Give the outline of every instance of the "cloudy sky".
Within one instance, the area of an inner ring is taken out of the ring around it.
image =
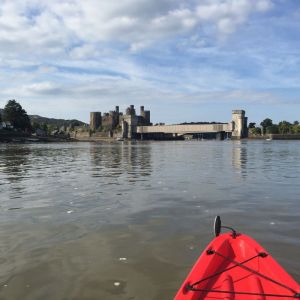
[[[285,119],[291,121],[300,120],[300,0],[100,0],[0,0],[0,107],[4,107],[8,99],[15,99],[21,103],[28,113],[60,118],[76,118],[88,122],[90,111],[108,111],[118,104],[123,111],[129,104],[142,105],[151,110],[151,117],[154,122],[173,123],[187,121],[230,121],[231,109],[245,109],[250,121],[260,122],[265,116],[277,121]]]

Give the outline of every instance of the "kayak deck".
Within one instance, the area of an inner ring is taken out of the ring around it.
[[[196,263],[175,297],[175,300],[195,300],[206,299],[265,300],[300,298],[300,290],[299,286],[290,276],[257,242],[246,235],[242,234],[238,234],[235,236],[230,233],[224,233],[217,237],[209,244]]]

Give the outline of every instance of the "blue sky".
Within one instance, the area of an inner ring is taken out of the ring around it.
[[[132,104],[150,109],[153,122],[174,123],[188,121],[230,121],[232,109],[245,109],[250,121],[259,122],[268,116],[276,122],[283,120],[300,120],[300,2],[296,0],[126,0],[119,1],[105,0],[38,0],[0,0],[0,107],[4,107],[8,99],[17,99],[30,114],[61,118],[76,118],[88,122],[90,111],[108,111],[118,104],[121,110]]]

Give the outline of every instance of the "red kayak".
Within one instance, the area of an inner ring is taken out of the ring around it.
[[[216,237],[207,247],[203,252],[179,290],[174,300],[226,299],[243,300],[254,300],[300,299],[300,287],[284,269],[273,259],[269,253],[253,239],[246,235],[238,233],[232,228],[221,226],[221,222],[218,216],[215,222],[215,231]],[[230,228],[233,232],[220,234],[221,228]]]

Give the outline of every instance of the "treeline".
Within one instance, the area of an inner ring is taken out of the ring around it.
[[[67,129],[72,131],[75,127],[84,125],[84,123],[80,121],[76,120],[67,120],[57,119],[47,118],[36,116],[30,116],[32,131],[35,132],[39,129],[44,131],[45,133],[50,135],[51,134],[56,131],[64,131]]]
[[[270,134],[300,134],[300,128],[299,121],[295,121],[291,123],[287,121],[282,121],[277,124],[273,123],[273,121],[269,118],[265,118],[260,124],[261,127],[256,127],[256,123],[249,123],[249,133],[253,135]]]
[[[86,124],[82,122],[77,120],[70,120],[47,118],[35,115],[29,116],[23,108],[20,103],[15,100],[9,100],[5,106],[3,110],[0,110],[0,123],[5,122],[6,129],[11,129],[25,132],[30,133],[35,133],[39,129],[43,131],[47,135],[52,133],[52,132],[60,130],[61,127],[68,128],[66,127],[72,128],[85,125]]]

